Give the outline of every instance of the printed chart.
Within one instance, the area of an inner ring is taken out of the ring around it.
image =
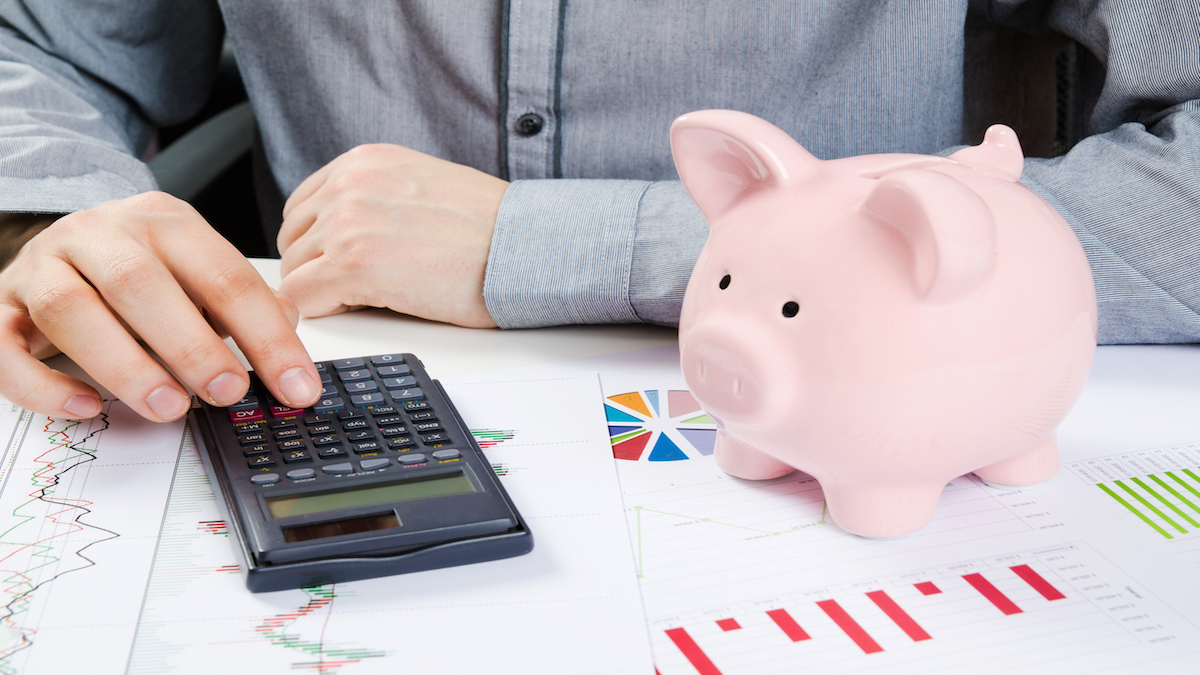
[[[5,443],[0,461],[0,631],[0,673],[77,672],[123,672],[133,637],[182,433],[183,422],[163,425],[143,421],[120,401],[105,400],[102,413],[92,420],[72,421],[37,416],[0,400],[0,438]]]
[[[961,668],[946,656],[970,656],[972,672],[1007,672],[1047,662],[1048,657],[1071,659],[1071,667],[1056,667],[1056,672],[1082,672],[1106,664],[1106,652],[1133,645],[1183,643],[1194,631],[1085,545],[1070,545],[963,562],[862,581],[783,594],[693,612],[652,623],[658,670],[664,675],[679,673],[713,675],[741,672],[792,673],[799,667],[821,673],[893,671],[900,667],[924,673]]]
[[[600,394],[594,374],[557,380],[442,381],[535,535],[535,550],[528,555],[478,565],[255,595],[247,591],[196,448],[189,444],[181,458],[128,673],[132,674],[210,672],[230,663],[256,673],[364,674],[406,672],[585,672],[643,673],[651,662],[649,642],[628,550],[616,476],[604,436],[604,418],[593,404]],[[536,407],[498,406],[495,402],[514,398],[552,402]]]
[[[1135,517],[1166,540],[1174,540],[1194,537],[1200,530],[1200,443],[1191,443],[1100,458],[1069,464],[1068,468],[1089,485],[1093,485],[1130,516]]]
[[[716,423],[703,410],[689,391],[676,389],[651,389],[618,394],[606,397],[605,410],[614,457],[623,460],[656,462],[685,460],[713,454],[717,431]]]

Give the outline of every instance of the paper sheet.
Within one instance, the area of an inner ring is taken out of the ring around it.
[[[78,422],[36,416],[8,402],[0,402],[0,526],[0,673],[124,673],[134,636],[184,428],[183,422],[159,425],[141,419],[123,403],[105,399],[100,417]]]
[[[1193,672],[1200,645],[1200,553],[1200,468],[1200,349],[1102,348],[1086,392],[1059,434],[1065,469],[1047,485],[1026,491],[999,492],[966,475],[947,485],[934,521],[914,535],[894,541],[872,541],[849,535],[825,519],[821,487],[802,473],[762,482],[736,480],[714,468],[711,457],[712,424],[690,403],[674,347],[543,367],[547,375],[579,369],[600,371],[618,468],[658,670],[663,675],[760,673],[1103,672]]]
[[[595,403],[601,392],[594,372],[549,380],[474,378],[442,381],[535,535],[534,552],[512,559],[393,577],[264,594],[247,592],[193,444],[180,462],[129,673],[218,672],[234,663],[239,672],[270,673],[626,673],[642,675],[650,671],[650,649],[602,413]]]

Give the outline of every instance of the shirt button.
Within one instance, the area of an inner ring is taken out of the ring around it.
[[[516,120],[515,126],[518,133],[525,136],[533,136],[539,133],[543,127],[544,121],[541,116],[533,113],[529,113],[521,116]]]

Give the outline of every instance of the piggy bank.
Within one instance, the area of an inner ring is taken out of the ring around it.
[[[748,114],[713,109],[679,117],[671,128],[671,147],[682,182],[710,223],[710,234],[686,288],[679,329],[682,368],[689,387],[719,428],[714,461],[727,473],[746,479],[769,479],[800,469],[821,483],[831,518],[848,532],[887,539],[911,533],[930,521],[946,482],[970,471],[994,486],[1021,487],[1047,481],[1058,469],[1055,429],[1081,392],[1094,354],[1097,332],[1096,296],[1090,270],[1078,239],[1058,213],[1018,181],[1025,161],[1015,134],[1007,126],[991,126],[982,144],[942,157],[907,154],[866,155],[826,161],[817,159],[778,127]]]

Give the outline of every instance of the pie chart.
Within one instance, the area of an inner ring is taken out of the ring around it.
[[[687,460],[712,455],[717,433],[716,423],[702,409],[688,390],[655,390],[628,392],[607,397],[605,407],[614,457],[621,460],[658,462]]]

